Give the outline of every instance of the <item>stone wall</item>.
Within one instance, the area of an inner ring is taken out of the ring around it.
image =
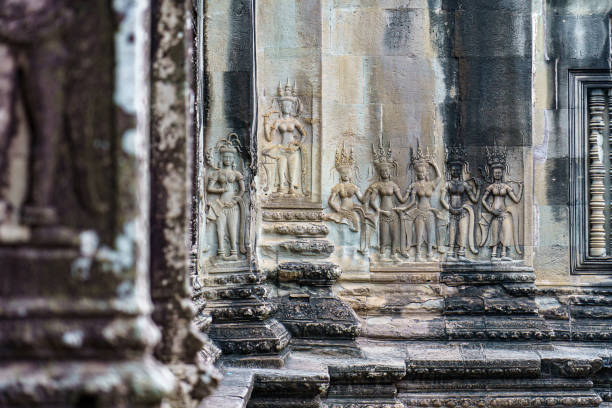
[[[612,227],[612,148],[611,5],[604,1],[500,0],[180,0],[146,1],[0,0],[0,406],[143,407],[606,407],[611,405]]]

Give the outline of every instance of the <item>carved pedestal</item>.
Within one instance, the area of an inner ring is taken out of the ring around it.
[[[277,269],[277,276],[282,292],[290,292],[274,300],[278,306],[277,318],[289,329],[294,338],[314,340],[352,340],[359,336],[361,329],[360,324],[355,313],[349,305],[335,296],[331,290],[332,286],[341,274],[340,266],[330,263],[288,262],[279,265]]]
[[[233,364],[267,364],[281,367],[283,360],[282,352],[289,343],[290,334],[277,320],[272,318],[275,311],[274,305],[267,301],[268,289],[264,284],[265,278],[263,274],[251,271],[247,262],[224,262],[222,266],[211,268],[208,276],[203,279],[202,296],[209,300],[205,309],[212,317],[212,324],[210,328],[209,335],[225,354],[233,355],[228,358]],[[235,355],[245,355],[244,359]]]
[[[446,287],[447,296],[444,301],[444,313],[446,325],[446,334],[450,340],[464,339],[469,340],[488,339],[494,341],[538,341],[551,339],[553,331],[539,314],[535,298],[535,276],[532,268],[516,265],[475,265],[469,266],[453,265],[443,266],[444,270],[440,275],[440,280]]]

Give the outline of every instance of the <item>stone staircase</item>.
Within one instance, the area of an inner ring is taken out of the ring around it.
[[[612,349],[602,345],[590,347],[569,347],[547,343],[529,344],[523,342],[507,343],[454,342],[450,343],[418,342],[395,342],[358,339],[361,357],[331,355],[324,350],[290,351],[283,369],[259,368],[247,370],[232,366],[230,361],[221,362],[224,378],[217,392],[203,401],[199,408],[271,407],[380,408],[446,407],[450,408],[493,407],[517,408],[522,407],[610,407],[609,364]]]

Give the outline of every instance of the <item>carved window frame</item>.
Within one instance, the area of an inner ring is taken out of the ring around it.
[[[569,112],[570,183],[569,187],[570,201],[570,261],[572,274],[612,274],[612,191],[610,187],[612,183],[612,76],[609,70],[570,70],[568,91],[569,103]],[[589,100],[589,91],[593,89],[604,89],[603,119],[608,119],[594,126],[592,122],[594,114],[592,100]],[[601,230],[604,230],[606,256],[592,256],[590,251],[595,240],[590,240],[594,231],[593,218],[601,221],[595,222],[599,236],[598,241],[601,245]],[[594,198],[598,190],[593,185],[592,180],[599,177],[598,181],[603,183],[604,190],[603,197]],[[594,127],[596,132],[601,130],[601,146],[606,149],[599,149],[599,142],[595,142],[592,133]],[[601,162],[597,164],[592,155],[593,146],[600,151]],[[592,217],[594,210],[600,214]]]

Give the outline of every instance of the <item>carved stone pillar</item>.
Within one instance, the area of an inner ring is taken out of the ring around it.
[[[194,127],[195,120],[193,107],[195,88],[191,66],[193,49],[192,0],[156,2],[152,9],[151,92],[151,133],[152,137],[151,158],[151,290],[154,307],[153,318],[162,330],[162,339],[154,352],[157,358],[167,364],[183,384],[171,400],[172,406],[181,407],[195,406],[196,401],[211,393],[218,381],[219,376],[212,364],[216,357],[214,346],[193,322],[195,308],[191,301],[192,294],[189,279],[191,266],[191,226],[195,156],[194,151],[195,138]]]
[[[152,349],[159,339],[159,331],[149,317],[151,309],[148,291],[148,195],[148,132],[147,71],[140,68],[147,62],[148,15],[147,1],[124,4],[113,11],[105,0],[77,4],[60,0],[34,1],[0,1],[0,114],[0,152],[3,180],[0,223],[0,406],[70,406],[159,407],[162,399],[177,385],[171,372],[152,358]],[[114,33],[115,21],[123,21]]]

